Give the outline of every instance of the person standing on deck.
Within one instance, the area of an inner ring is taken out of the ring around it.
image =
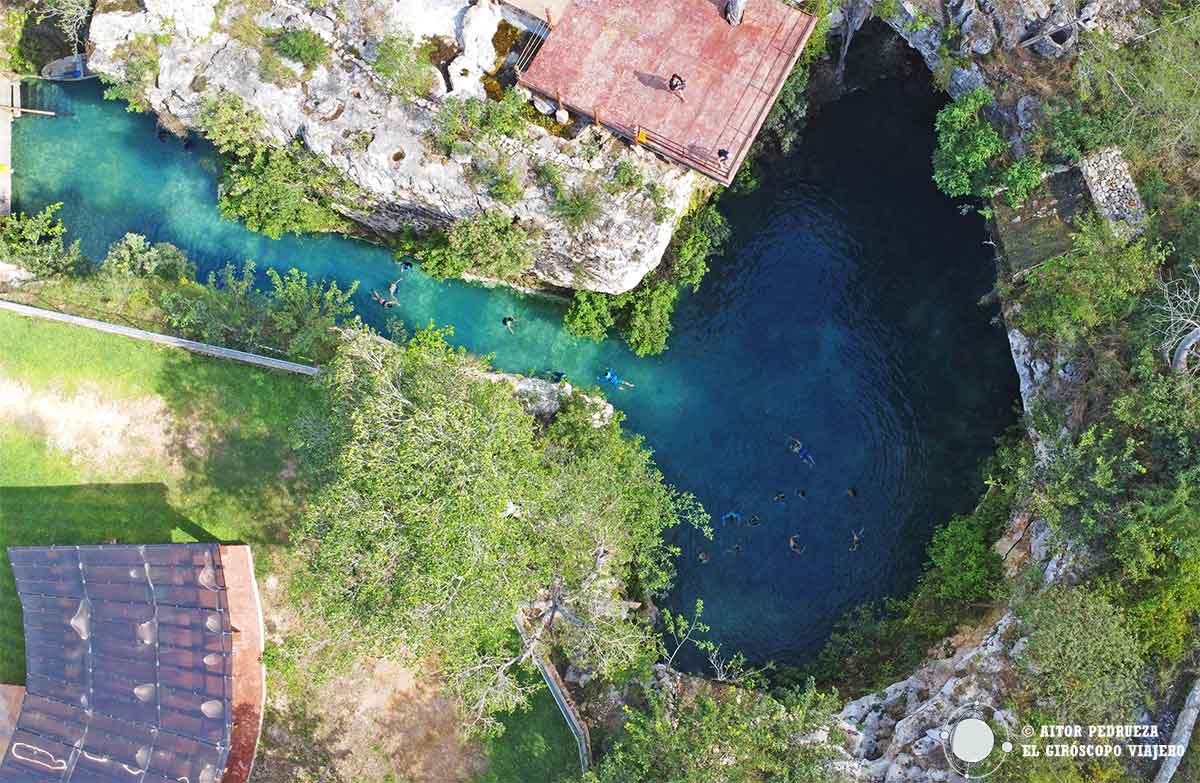
[[[668,82],[668,88],[670,92],[682,102],[687,103],[683,93],[686,87],[686,83],[682,76],[673,72]]]

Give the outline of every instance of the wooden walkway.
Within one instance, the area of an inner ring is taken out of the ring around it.
[[[0,215],[10,215],[12,208],[12,120],[21,115],[21,90],[20,81],[8,75],[0,75]]]
[[[81,317],[33,307],[0,299],[0,311],[7,311],[28,317],[60,322],[184,350],[203,355],[240,362],[264,368],[311,376],[316,376],[321,368],[184,339]]]

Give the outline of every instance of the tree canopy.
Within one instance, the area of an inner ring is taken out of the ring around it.
[[[532,647],[569,650],[572,659],[608,675],[645,666],[657,655],[660,644],[633,604],[643,595],[669,587],[675,550],[663,543],[663,533],[681,520],[704,526],[707,517],[694,499],[669,487],[638,440],[623,436],[618,419],[596,428],[590,403],[573,396],[550,425],[541,425],[523,410],[508,384],[485,378],[486,365],[448,344],[445,331],[421,331],[402,348],[362,331],[349,336],[325,376],[336,431],[313,459],[331,464],[329,485],[311,505],[300,534],[309,563],[301,585],[308,600],[336,630],[374,652],[436,659],[475,728],[492,726],[491,713],[521,704],[527,694],[515,667],[527,661]],[[522,609],[534,621],[530,644],[522,644],[513,622]]]

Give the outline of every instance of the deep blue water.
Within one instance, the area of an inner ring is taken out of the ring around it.
[[[456,341],[510,371],[565,370],[572,381],[588,385],[609,365],[637,386],[609,396],[626,412],[630,428],[645,435],[668,479],[697,495],[714,517],[717,534],[711,542],[684,530],[677,588],[667,603],[682,608],[703,597],[713,638],[758,660],[793,662],[823,641],[836,617],[852,604],[912,586],[933,525],[970,508],[981,487],[977,469],[996,435],[1012,421],[1016,384],[1003,333],[988,323],[994,312],[975,305],[993,278],[981,218],[963,215],[931,186],[928,160],[938,99],[923,85],[893,80],[829,105],[814,119],[798,153],[769,165],[760,190],[721,202],[735,232],[728,253],[715,260],[700,292],[682,301],[668,353],[639,360],[614,339],[596,346],[563,333],[560,306],[544,299],[409,274],[396,313],[412,328],[432,321],[456,327]],[[217,161],[207,146],[157,140],[153,119],[103,101],[96,83],[67,86],[27,83],[28,103],[67,113],[58,119],[24,118],[14,125],[16,206],[28,212],[62,200],[62,217],[90,257],[101,258],[109,244],[130,230],[183,247],[204,270],[250,257],[263,266],[300,267],[314,276],[361,282],[358,304],[364,319],[380,326],[382,313],[366,295],[397,275],[387,250],[334,236],[268,239],[220,219],[215,206]],[[787,448],[790,436],[801,439],[816,457],[807,467]],[[851,530],[865,529],[862,548],[849,552]],[[787,544],[796,533],[807,550],[796,556]],[[500,318],[515,315],[516,334],[507,334]],[[740,512],[741,523],[720,524],[727,511]]]

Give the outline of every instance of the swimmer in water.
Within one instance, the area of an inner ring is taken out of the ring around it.
[[[749,524],[752,526],[756,526],[760,525],[762,520],[758,514],[753,514],[750,518]]]
[[[722,522],[727,524],[739,522],[741,519],[741,515],[739,512],[731,511],[722,516]]]
[[[633,388],[634,384],[623,379],[619,376],[612,372],[611,368],[606,368],[604,375],[597,377],[597,381],[601,383],[606,383],[614,386],[620,389],[629,388]]]
[[[505,316],[501,322],[503,326],[507,329],[510,334],[515,332],[514,331],[515,318],[511,316]]]
[[[858,495],[856,488],[852,487],[847,489],[847,493],[848,497],[854,498]]]
[[[793,453],[798,455],[802,461],[806,463],[811,467],[815,467],[815,459],[810,452],[798,438],[793,436],[789,438],[789,450]]]
[[[699,563],[706,564],[710,561],[710,556],[706,551],[701,551],[698,556]]]
[[[797,554],[803,554],[806,550],[806,546],[799,545],[799,534],[792,534],[789,538],[789,547],[791,551]]]
[[[805,489],[800,488],[796,490],[796,496],[804,500],[807,496],[807,493]]]
[[[777,503],[784,503],[786,499],[786,494],[781,491],[775,494],[774,499]]]
[[[857,531],[852,531],[852,538],[849,551],[853,552],[858,550],[863,540],[863,535],[865,531],[865,528],[861,528]]]

